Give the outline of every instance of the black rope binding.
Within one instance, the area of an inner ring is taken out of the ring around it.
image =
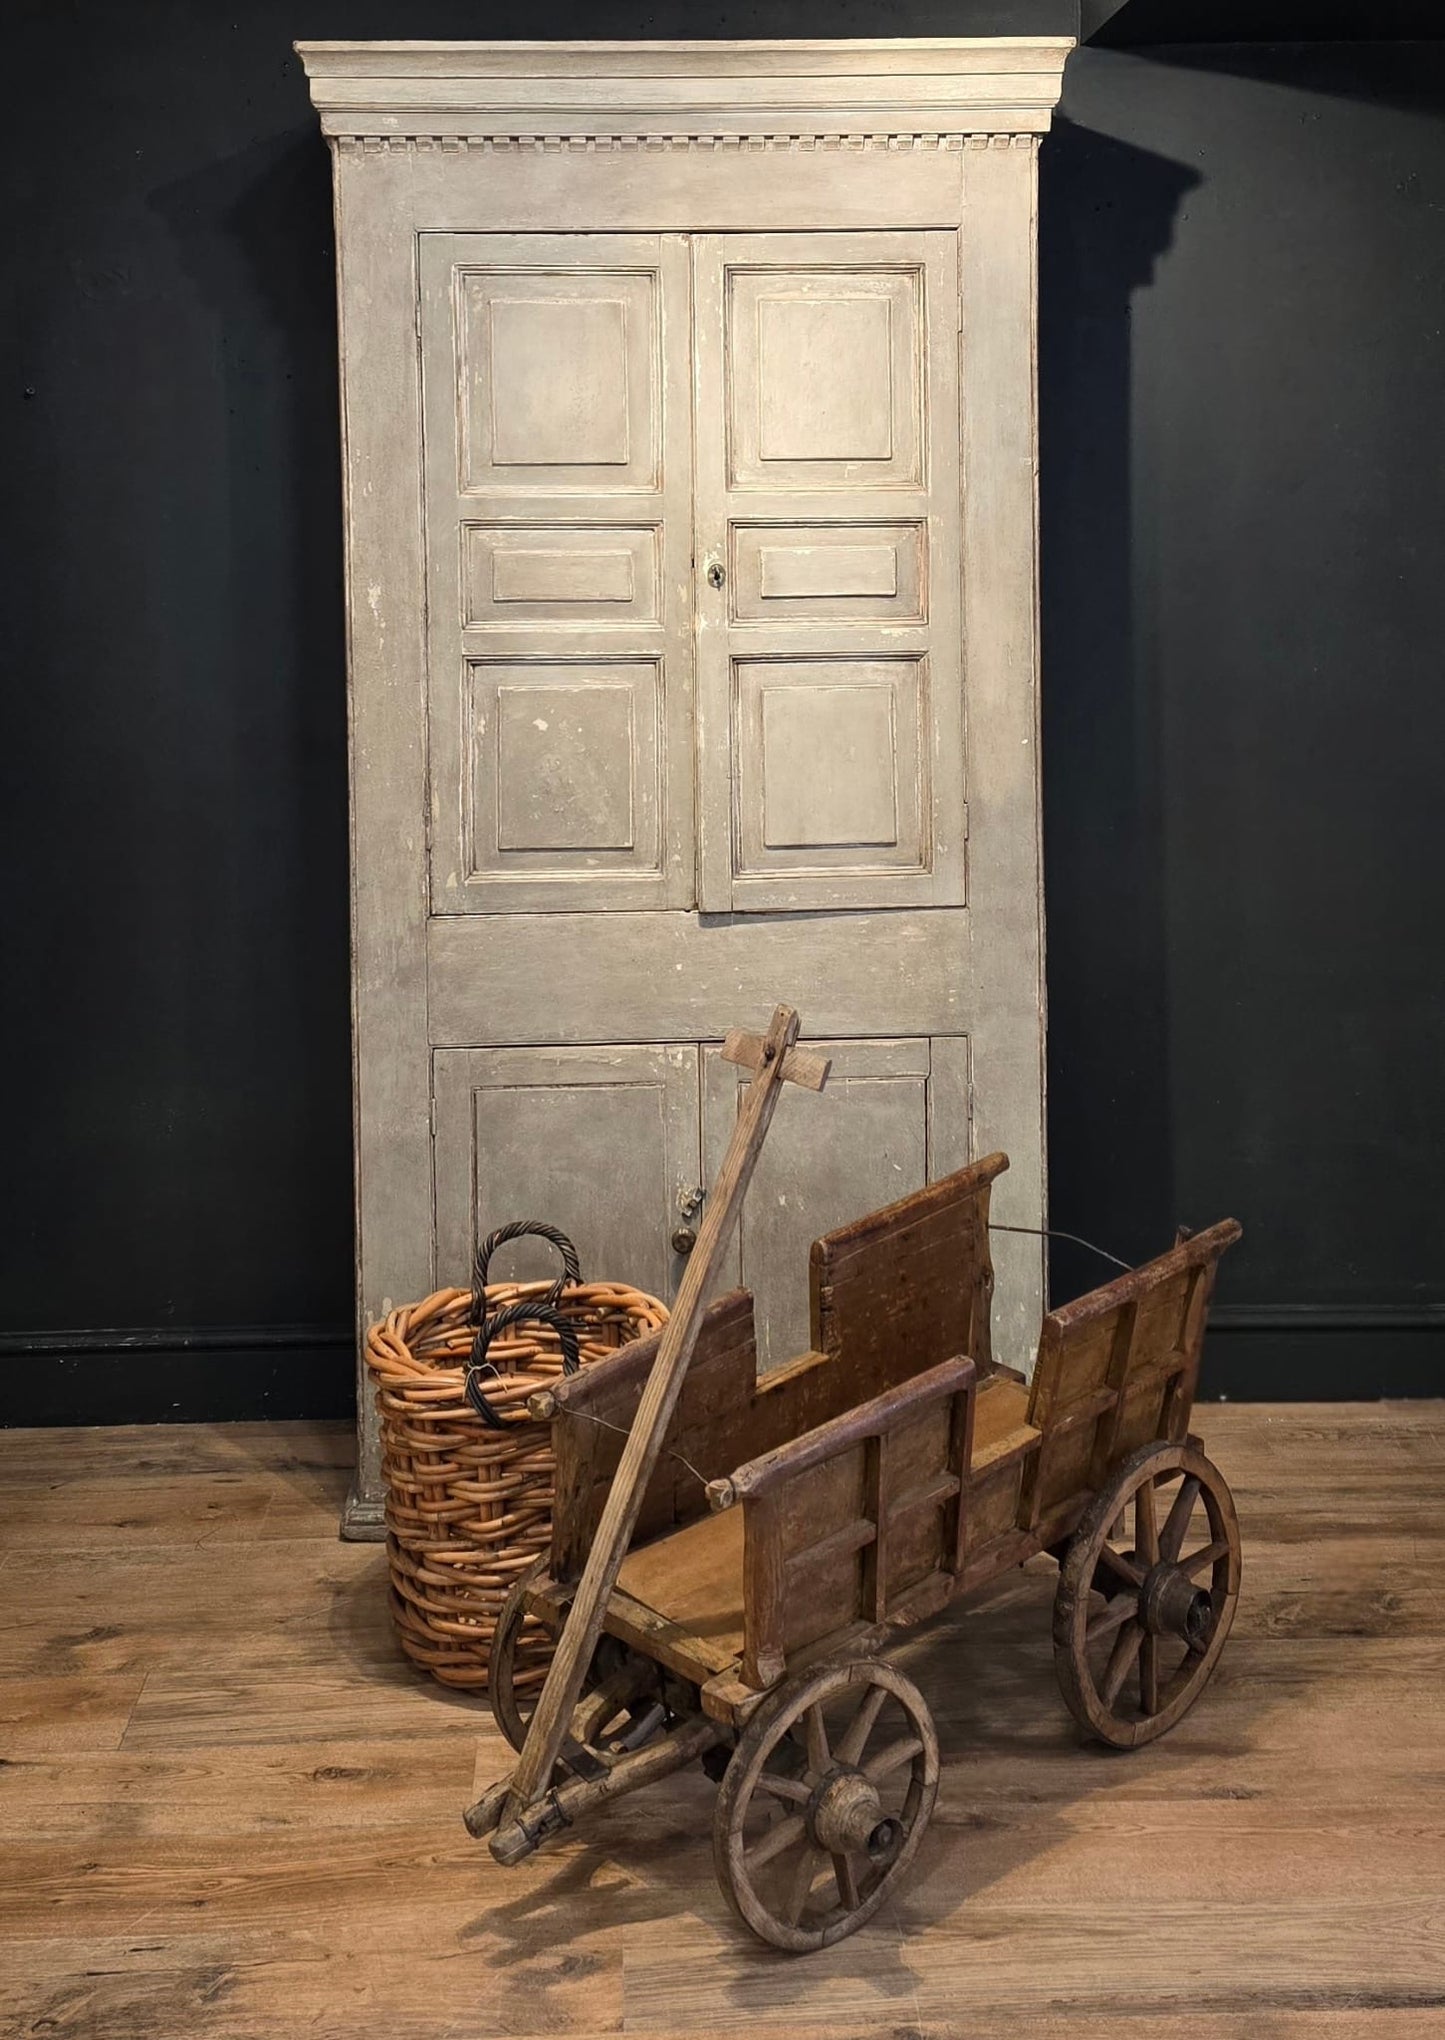
[[[494,1429],[508,1429],[510,1420],[500,1415],[479,1387],[478,1377],[488,1375],[497,1382],[504,1378],[493,1362],[486,1358],[488,1347],[498,1333],[515,1324],[527,1323],[547,1325],[557,1333],[562,1348],[564,1376],[574,1375],[580,1367],[580,1348],[577,1324],[562,1312],[544,1301],[524,1300],[498,1311],[476,1330],[463,1389],[468,1403],[485,1424]]]
[[[501,1430],[520,1420],[504,1418],[486,1396],[480,1384],[487,1377],[499,1382],[504,1378],[486,1353],[498,1333],[514,1325],[527,1323],[546,1325],[556,1332],[562,1349],[563,1374],[570,1377],[580,1368],[580,1348],[577,1324],[560,1308],[566,1287],[581,1284],[580,1260],[572,1241],[560,1230],[540,1221],[516,1220],[493,1231],[479,1246],[474,1260],[472,1301],[468,1318],[476,1329],[463,1386],[466,1400],[477,1416],[490,1428]],[[550,1288],[537,1297],[520,1299],[488,1316],[486,1308],[487,1279],[492,1258],[500,1246],[529,1235],[543,1238],[557,1249],[562,1259],[562,1271]]]
[[[485,1297],[491,1260],[501,1246],[520,1238],[534,1236],[544,1239],[557,1249],[562,1258],[563,1269],[549,1292],[537,1300],[555,1309],[559,1306],[564,1288],[581,1283],[580,1259],[572,1242],[560,1229],[537,1220],[517,1220],[496,1229],[479,1244],[474,1261],[471,1323],[480,1326],[486,1317]]]

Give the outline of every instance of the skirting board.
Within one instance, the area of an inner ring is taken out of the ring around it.
[[[1445,1396],[1445,1304],[1401,1305],[1217,1305],[1211,1311],[1198,1392],[1202,1400],[1263,1401],[1361,1401]]]
[[[261,1326],[0,1333],[0,1424],[7,1427],[351,1417],[355,1412],[354,1340],[349,1330],[314,1326]],[[1201,1385],[1202,1398],[1254,1401],[1367,1400],[1445,1395],[1445,1303],[1416,1306],[1280,1305],[1219,1305],[1212,1311]],[[347,1509],[346,1534],[362,1537],[380,1534],[378,1505],[357,1496]]]
[[[108,1329],[0,1334],[0,1425],[5,1428],[355,1417],[355,1341],[349,1328],[273,1324],[231,1327]]]

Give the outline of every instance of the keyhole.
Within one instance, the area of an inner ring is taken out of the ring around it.
[[[709,584],[715,590],[720,589],[724,586],[726,577],[724,568],[721,562],[714,560],[707,568],[706,577]]]

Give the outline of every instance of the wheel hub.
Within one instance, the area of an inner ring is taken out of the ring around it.
[[[884,1814],[877,1789],[859,1770],[839,1766],[816,1786],[804,1815],[814,1844],[837,1856],[863,1851],[874,1864],[884,1864],[892,1858],[903,1838],[900,1822]]]
[[[1139,1614],[1149,1634],[1182,1637],[1193,1649],[1204,1649],[1213,1630],[1214,1612],[1211,1593],[1195,1584],[1181,1566],[1163,1559],[1147,1573],[1139,1603]]]

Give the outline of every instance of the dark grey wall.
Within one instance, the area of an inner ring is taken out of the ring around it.
[[[1231,1392],[1360,1393],[1445,1390],[1445,943],[1445,838],[1436,788],[1445,714],[1438,677],[1445,480],[1440,441],[1445,392],[1445,46],[1082,54],[1073,64],[1043,183],[1043,511],[1053,1207],[1056,1217],[1132,1255],[1151,1245],[1165,1213],[1199,1224],[1228,1208],[1246,1220],[1246,1242],[1226,1265],[1211,1379]]]
[[[1295,1394],[1445,1389],[1445,1088],[1440,1050],[1445,873],[1435,782],[1445,725],[1439,676],[1445,45],[1077,55],[1043,169],[1042,412],[1054,1218],[1128,1255],[1232,1209],[1249,1229],[1224,1278],[1214,1385]],[[5,345],[5,995],[0,1006],[7,1102],[0,1359],[11,1421],[340,1409],[349,1397],[349,1086],[343,670],[328,166],[289,45],[294,36],[690,33],[685,10],[552,12],[259,0],[244,9],[79,0],[21,10],[8,53],[35,59],[4,138],[13,266]],[[732,7],[708,22],[714,34],[1067,31],[1074,6]],[[1061,1255],[1062,1289],[1093,1272]]]

